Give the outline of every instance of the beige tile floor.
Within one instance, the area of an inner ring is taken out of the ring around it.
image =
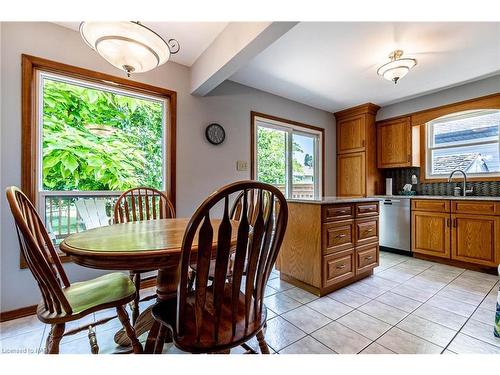
[[[373,276],[321,298],[315,296],[279,279],[279,273],[274,271],[268,284],[265,301],[268,308],[268,322],[266,338],[273,353],[288,354],[305,353],[340,354],[433,353],[449,354],[458,353],[500,353],[500,339],[493,336],[494,311],[500,282],[499,277],[389,253],[381,252],[380,263]],[[42,352],[49,328],[38,321],[35,315],[0,324],[0,342],[2,353],[16,352],[29,353]],[[116,319],[96,329],[100,353],[113,353],[119,350],[113,342],[113,336],[120,324]],[[61,344],[61,353],[90,353],[86,332],[64,338]],[[88,322],[106,316],[110,311],[88,316]],[[165,348],[164,353],[182,353],[170,344]],[[257,341],[253,339],[248,344],[258,350]],[[237,348],[233,353],[241,353],[243,349]]]

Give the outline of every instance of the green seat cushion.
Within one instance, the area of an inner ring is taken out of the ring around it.
[[[136,290],[134,285],[128,276],[122,273],[112,273],[91,280],[74,283],[69,287],[64,290],[65,295],[73,311],[73,314],[78,314],[82,312],[98,306],[114,302],[134,295]]]

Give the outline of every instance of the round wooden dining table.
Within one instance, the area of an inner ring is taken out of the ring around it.
[[[189,219],[183,218],[176,219],[165,219],[131,222],[101,227],[70,235],[61,242],[60,249],[66,254],[77,264],[86,267],[107,270],[130,270],[135,271],[158,270],[157,283],[157,299],[164,300],[175,297],[178,281],[178,269],[183,238]],[[150,330],[154,321],[151,314],[151,306],[141,313],[134,326],[137,337]],[[212,218],[211,222],[214,230],[213,249],[217,247],[217,236],[220,220]],[[122,329],[116,334],[115,341],[121,345],[128,345],[128,339]],[[231,221],[233,226],[231,243],[236,244],[238,221]],[[146,352],[155,348],[148,348],[148,343],[156,338],[147,337]],[[193,242],[193,252],[196,252],[197,235]]]

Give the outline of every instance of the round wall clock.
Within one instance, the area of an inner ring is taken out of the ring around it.
[[[225,138],[225,133],[224,128],[220,125],[216,123],[211,123],[213,124],[208,125],[205,132],[205,135],[207,139],[210,143],[214,145],[218,145],[224,142]]]

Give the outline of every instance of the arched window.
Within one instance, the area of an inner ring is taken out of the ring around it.
[[[431,179],[447,177],[452,171],[457,169],[462,170],[469,175],[480,177],[500,176],[500,110],[488,109],[480,109],[449,114],[426,123],[427,150],[426,155],[426,177]]]

